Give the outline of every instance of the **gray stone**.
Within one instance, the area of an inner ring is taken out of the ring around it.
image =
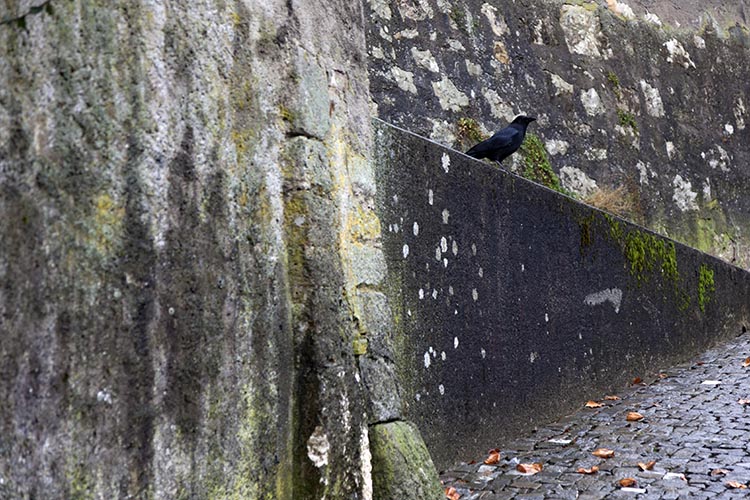
[[[373,487],[373,498],[385,500],[401,500],[407,498],[418,500],[441,500],[444,495],[429,454],[415,425],[406,422],[397,421],[370,426],[370,442],[372,453]]]

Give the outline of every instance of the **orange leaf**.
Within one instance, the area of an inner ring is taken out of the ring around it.
[[[726,475],[730,472],[728,470],[719,468],[711,471],[710,475],[713,476]]]
[[[632,384],[634,385],[641,384],[642,382],[642,378],[638,377],[637,377],[633,379]]]
[[[742,364],[743,367],[747,367],[750,366],[750,357],[749,357],[745,359]]]
[[[577,469],[577,473],[584,474],[593,474],[599,471],[599,467],[595,465],[588,469],[581,467]]]
[[[489,457],[484,460],[484,464],[489,465],[494,465],[500,462],[500,455],[499,450],[495,449],[494,450],[490,450]]]
[[[449,500],[459,500],[461,495],[457,492],[455,488],[451,486],[445,489],[445,497]]]
[[[605,396],[604,400],[609,400],[614,401],[622,399],[618,396],[614,395],[608,395],[610,396]]]
[[[628,421],[638,421],[643,419],[644,417],[643,415],[637,412],[628,412],[626,419]]]
[[[742,398],[738,400],[738,403],[742,405],[746,405],[750,404],[750,399],[746,399]]]
[[[730,488],[737,489],[747,489],[746,485],[737,481],[727,481],[726,485]]]
[[[629,478],[624,478],[619,480],[618,482],[621,487],[631,487],[635,485],[637,481],[633,478],[627,477]]]
[[[599,448],[592,452],[593,455],[598,457],[601,458],[611,458],[613,457],[615,453],[613,450],[604,448]]]
[[[638,462],[638,467],[643,471],[645,471],[652,470],[656,462],[652,460],[646,463]]]
[[[603,406],[602,404],[592,400],[589,400],[585,405],[586,407],[591,408],[599,408]]]
[[[520,463],[516,466],[516,470],[523,473],[532,475],[538,473],[543,469],[543,465],[540,463]]]

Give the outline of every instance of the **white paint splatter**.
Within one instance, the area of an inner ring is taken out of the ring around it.
[[[454,290],[452,286],[450,284],[448,290],[449,295],[454,295]]]
[[[409,248],[408,244],[404,244],[403,247],[402,252],[403,250],[403,258],[407,258],[409,254]]]
[[[545,322],[549,322],[549,317],[548,313],[545,313]]]
[[[478,269],[478,273],[479,277],[483,277],[483,268],[481,267]]]
[[[419,300],[424,299],[424,291],[421,287],[419,290]]]
[[[438,388],[441,395],[441,396],[444,395],[445,391],[445,389],[443,385],[441,383]]]
[[[478,299],[478,293],[476,289],[472,289],[472,297],[474,301],[477,301]]]
[[[486,358],[486,352],[484,348],[481,348],[480,353],[480,354],[483,360],[484,359]]]
[[[446,355],[445,351],[441,351],[441,357],[442,361],[445,361],[447,356]]]
[[[97,401],[102,402],[104,402],[111,405],[112,403],[112,396],[110,392],[106,389],[103,389],[97,392]]]
[[[441,237],[440,243],[440,247],[442,251],[444,253],[448,251],[448,247],[447,240],[445,237]]]
[[[415,221],[413,225],[413,232],[414,236],[418,236],[419,232],[419,226],[417,222]]]
[[[426,369],[429,368],[429,367],[431,363],[431,359],[429,353],[430,352],[425,352],[423,357],[424,363],[424,365]]]
[[[525,266],[522,262],[521,267],[521,272],[524,272],[525,270]]]
[[[452,253],[456,256],[458,252],[458,246],[456,240],[453,240],[452,245]]]
[[[436,247],[435,255],[435,259],[439,262],[440,261],[442,257],[442,253],[441,252],[440,247]]]
[[[539,354],[536,352],[531,352],[529,357],[530,361],[532,364],[539,358]]]
[[[450,158],[448,154],[444,153],[443,152],[441,160],[442,164],[442,167],[447,174],[449,171],[450,162]]]
[[[477,249],[475,244],[473,242],[471,246],[473,256],[474,255],[475,257],[477,253]]]
[[[454,337],[454,343],[453,341],[454,349],[456,349],[457,348],[459,344],[459,340],[458,337]]]
[[[450,215],[449,211],[447,209],[443,209],[442,214],[442,220],[443,224],[448,224]]]
[[[617,288],[608,289],[587,295],[584,300],[585,305],[594,306],[607,302],[611,302],[614,308],[616,313],[619,313],[623,295],[622,289]]]
[[[428,201],[429,205],[433,205],[434,199],[434,194],[432,189],[429,189],[428,192]]]
[[[448,260],[447,258],[443,258],[443,262],[444,268],[447,268],[448,264]]]
[[[418,403],[421,399],[421,395],[420,393],[416,393],[415,395],[415,399]]]
[[[433,289],[432,294],[433,299],[436,299],[438,295],[438,293],[436,289]]]

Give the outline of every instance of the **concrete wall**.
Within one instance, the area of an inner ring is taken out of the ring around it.
[[[750,322],[750,275],[745,271],[582,204],[543,187],[381,122],[377,122],[378,207],[385,230],[384,247],[389,270],[389,294],[397,319],[394,336],[399,377],[403,385],[406,414],[417,423],[438,466],[482,456],[488,447],[580,407],[586,401],[618,390],[635,377],[644,379],[720,340],[744,332]]]
[[[584,197],[597,189],[623,188],[631,203],[630,217],[652,229],[744,267],[750,266],[750,209],[745,194],[750,186],[746,166],[750,161],[748,115],[750,37],[743,20],[744,2],[730,6],[723,0],[672,2],[636,2],[633,6],[638,17],[632,17],[626,2],[542,0],[487,1],[481,0],[450,0],[407,2],[370,1],[367,31],[371,93],[378,118],[464,151],[480,136],[504,126],[520,112],[540,118],[529,129],[543,139],[555,170],[566,188]],[[676,10],[682,10],[686,26],[699,16],[704,20],[700,28],[677,29]],[[643,4],[660,4],[665,20],[645,16]],[[522,170],[509,160],[506,165]]]

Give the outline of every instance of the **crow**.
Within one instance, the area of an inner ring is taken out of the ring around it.
[[[531,122],[536,120],[536,118],[522,115],[518,115],[509,126],[498,131],[491,137],[475,145],[465,153],[477,159],[486,158],[496,161],[501,165],[503,160],[518,150],[524,139],[527,127]]]

